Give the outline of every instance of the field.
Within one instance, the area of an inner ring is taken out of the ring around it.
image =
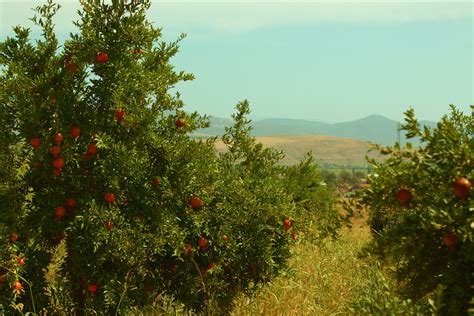
[[[266,136],[256,137],[257,142],[261,143],[266,147],[271,147],[284,152],[286,157],[280,163],[287,165],[293,165],[300,161],[307,152],[311,151],[320,165],[324,165],[329,164],[343,166],[363,166],[367,164],[365,158],[369,149],[369,143],[348,138],[342,138],[330,136],[316,135],[310,136]],[[221,151],[224,147],[223,143],[217,143],[216,148]],[[375,154],[370,153],[370,157],[375,157]]]

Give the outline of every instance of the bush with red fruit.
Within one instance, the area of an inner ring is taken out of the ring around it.
[[[388,155],[387,159],[382,162],[371,161],[374,172],[379,176],[371,178],[370,186],[361,195],[358,206],[369,210],[369,222],[374,234],[374,240],[368,251],[381,256],[387,264],[392,266],[395,276],[399,283],[399,294],[421,305],[429,305],[428,299],[436,293],[441,293],[436,300],[439,314],[456,315],[466,314],[471,296],[471,287],[474,282],[472,271],[474,265],[473,200],[470,190],[470,182],[474,177],[474,144],[472,136],[474,131],[474,116],[467,116],[452,106],[450,114],[443,117],[436,128],[420,127],[412,110],[406,111],[406,123],[403,128],[409,138],[417,137],[420,143],[419,147],[414,147],[408,142],[404,148],[397,144],[392,147],[376,146],[382,155]]]
[[[180,81],[193,79],[193,75],[175,71],[168,61],[178,50],[178,42],[160,43],[160,30],[152,27],[144,18],[150,1],[132,2],[112,1],[111,5],[99,1],[85,2],[78,24],[80,35],[71,37],[60,47],[53,31],[52,17],[58,8],[52,4],[37,8],[40,18],[33,19],[43,28],[44,38],[34,46],[28,39],[30,30],[20,27],[15,28],[16,35],[0,44],[2,66],[0,102],[0,150],[8,164],[1,169],[0,200],[10,206],[0,211],[0,232],[4,242],[0,244],[1,275],[7,274],[8,281],[29,280],[22,285],[29,295],[13,294],[10,286],[0,285],[0,305],[10,313],[12,306],[23,306],[23,312],[65,314],[84,311],[101,314],[130,314],[132,310],[153,303],[158,295],[166,295],[194,312],[229,313],[236,295],[251,292],[280,274],[290,255],[293,229],[304,230],[308,224],[300,215],[316,207],[303,199],[312,194],[311,188],[298,197],[297,179],[304,168],[285,169],[277,164],[283,154],[265,148],[250,137],[247,116],[249,110],[247,101],[238,104],[234,124],[222,139],[228,150],[220,155],[215,151],[215,139],[203,140],[190,138],[189,132],[208,125],[208,120],[195,113],[185,113],[180,96],[167,93]],[[293,218],[292,230],[287,231],[281,226],[284,218]],[[20,255],[28,259],[28,264],[20,266],[15,259]],[[132,51],[138,47],[143,51],[138,58]],[[53,107],[50,101],[54,95],[56,102]],[[127,110],[118,115],[117,108]],[[324,219],[324,211],[318,213]]]
[[[339,214],[335,207],[335,199],[334,194],[324,181],[321,173],[312,155],[307,154],[301,162],[293,166],[288,166],[283,169],[281,180],[285,190],[292,198],[292,203],[295,205],[296,211],[291,218],[286,217],[282,219],[282,224],[291,236],[304,235],[306,240],[311,240],[312,243],[318,243],[322,241],[327,237],[335,238],[341,223]]]

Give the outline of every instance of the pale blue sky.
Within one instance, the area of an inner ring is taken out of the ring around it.
[[[332,122],[348,121],[376,113],[400,121],[406,108],[412,106],[420,119],[437,120],[448,111],[449,103],[455,104],[469,114],[469,104],[474,104],[473,58],[474,24],[474,2],[350,1],[340,2],[224,1],[203,2],[193,1],[153,2],[148,18],[162,27],[166,40],[174,40],[181,31],[188,35],[181,45],[181,50],[173,61],[177,69],[195,73],[196,80],[178,85],[187,109],[228,118],[238,100],[249,99],[254,118],[280,117]],[[17,24],[32,25],[28,18],[34,14],[30,9],[43,1],[0,1],[1,15],[1,40],[11,33],[11,27]],[[65,37],[74,28],[71,22],[77,18],[78,1],[59,1],[63,6],[56,20],[56,27],[59,37]]]

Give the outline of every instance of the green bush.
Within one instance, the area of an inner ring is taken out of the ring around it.
[[[295,217],[295,230],[304,235],[308,239],[318,242],[323,240],[327,237],[335,238],[337,231],[340,226],[339,216],[338,212],[335,208],[335,197],[332,190],[328,185],[324,183],[322,175],[311,154],[307,154],[301,162],[293,166],[286,167],[283,172],[283,185],[291,196],[296,208]]]
[[[195,113],[186,113],[178,93],[172,95],[168,92],[180,81],[193,79],[193,75],[175,71],[169,60],[177,53],[179,41],[170,43],[160,42],[161,32],[144,19],[151,2],[113,0],[110,5],[95,1],[82,1],[80,20],[76,22],[80,32],[65,42],[62,52],[54,33],[52,19],[59,7],[51,2],[37,8],[38,16],[33,19],[43,30],[43,37],[32,44],[29,38],[29,30],[20,26],[15,28],[16,36],[0,43],[0,60],[2,67],[0,98],[0,120],[5,127],[0,134],[3,173],[1,192],[0,307],[6,312],[19,311],[24,312],[126,314],[158,301],[164,296],[191,312],[229,313],[236,295],[249,293],[276,277],[286,267],[292,241],[293,223],[303,232],[308,224],[298,212],[318,214],[321,236],[335,235],[338,219],[327,193],[316,187],[295,184],[301,172],[310,171],[305,180],[309,184],[318,174],[309,161],[294,169],[285,170],[276,164],[282,157],[282,153],[261,147],[248,133],[248,101],[238,103],[234,126],[228,129],[222,139],[229,149],[223,154],[216,154],[214,139],[197,140],[188,136],[194,129],[208,126],[208,119]],[[315,197],[321,201],[306,201]]]
[[[364,272],[366,282],[363,286],[359,286],[354,289],[355,296],[350,307],[350,312],[356,315],[436,315],[439,296],[434,295],[436,299],[427,299],[425,303],[415,303],[409,298],[402,299],[398,296],[396,283],[383,272],[380,262],[371,262]],[[440,291],[437,289],[435,295]]]
[[[442,289],[440,313],[446,315],[458,315],[467,313],[472,295],[471,288],[474,284],[472,270],[474,264],[473,201],[469,186],[474,174],[474,142],[473,138],[474,116],[467,116],[451,105],[451,112],[440,121],[436,129],[420,128],[412,110],[406,111],[406,123],[403,127],[409,137],[418,137],[421,141],[420,148],[415,148],[408,144],[403,149],[397,144],[392,147],[377,147],[381,154],[389,156],[384,162],[371,161],[377,176],[371,178],[370,187],[362,193],[357,206],[368,209],[369,215],[369,223],[374,234],[374,241],[367,251],[379,255],[390,266],[394,267],[399,289],[398,294],[405,299],[410,299],[415,303],[421,303],[437,289]],[[454,183],[463,178],[465,192],[461,192]]]

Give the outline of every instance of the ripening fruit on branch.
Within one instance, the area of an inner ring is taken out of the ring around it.
[[[60,171],[61,171],[61,170],[64,166],[65,163],[63,158],[57,158],[52,161],[52,164],[55,168],[56,169]]]
[[[26,259],[23,257],[18,256],[17,259],[18,264],[21,266],[25,265],[26,263]]]
[[[192,251],[192,246],[189,244],[185,244],[183,247],[183,252],[187,255],[189,255]]]
[[[396,195],[396,199],[401,206],[405,206],[409,204],[413,198],[413,196],[410,190],[403,188],[399,190]]]
[[[61,152],[61,148],[58,146],[54,146],[50,148],[50,152],[53,156],[57,157]]]
[[[455,196],[461,199],[466,199],[469,197],[471,188],[471,182],[467,179],[463,177],[461,177],[454,182],[452,188],[453,188],[453,192]]]
[[[54,141],[57,142],[55,143],[59,145],[63,140],[63,134],[59,132],[54,135]]]
[[[75,139],[79,137],[80,136],[80,132],[81,132],[79,127],[75,126],[74,126],[72,127],[71,128],[71,132],[70,130],[71,136],[74,140]]]
[[[160,181],[156,178],[154,178],[152,182],[153,187],[157,188],[156,187],[158,186],[159,182]]]
[[[98,52],[100,53],[97,53],[95,58],[96,62],[100,63],[104,63],[108,61],[109,59],[109,57],[107,53],[103,52]]]
[[[59,206],[55,208],[55,215],[58,220],[60,220],[64,218],[66,214],[66,210],[63,206]]]
[[[229,241],[230,240],[229,236],[224,234],[222,237],[225,242]]]
[[[77,205],[77,201],[73,198],[68,198],[66,201],[67,206],[70,207],[75,207]]]
[[[94,283],[90,284],[89,283],[88,290],[91,294],[92,294],[96,292],[98,288],[98,285]]]
[[[111,220],[107,220],[104,224],[104,226],[107,230],[111,230],[113,228],[113,224]]]
[[[126,114],[125,110],[121,108],[117,108],[115,112],[115,119],[119,122],[121,122],[124,118]]]
[[[215,268],[216,267],[216,263],[214,261],[210,261],[212,262],[209,262],[207,267],[209,271],[210,270],[211,270]]]
[[[449,232],[443,236],[443,241],[446,246],[452,251],[454,251],[456,250],[456,246],[457,240],[458,238],[456,234],[452,232]]]
[[[96,154],[97,150],[97,146],[94,144],[89,144],[87,148],[87,154],[91,156]]]
[[[288,219],[284,219],[283,222],[283,228],[286,230],[284,231],[288,231],[293,225],[292,221],[291,220],[287,218]]]
[[[19,236],[17,232],[14,232],[10,235],[10,239],[12,242],[16,242],[19,238]]]
[[[197,196],[193,196],[190,200],[190,204],[193,210],[196,210],[200,208],[202,204],[202,200]]]
[[[292,238],[295,242],[297,239],[297,233],[296,232],[292,232]]]
[[[181,128],[185,126],[185,120],[181,118],[180,118],[176,120],[175,123],[175,124],[177,128]]]
[[[114,202],[116,198],[114,193],[108,192],[106,194],[105,192],[104,198],[106,202],[110,204]]]
[[[18,294],[23,288],[22,283],[18,281],[17,281],[12,284],[12,289],[13,287],[14,292]]]
[[[198,244],[202,251],[206,251],[208,243],[208,240],[206,238],[202,237],[200,237],[199,241],[198,239]]]
[[[53,105],[56,104],[57,100],[57,97],[54,95],[53,94],[50,98],[50,101]]]
[[[71,62],[67,61],[69,62],[65,62],[64,67],[70,71],[71,72],[77,72],[79,69],[77,65],[75,63]]]
[[[31,145],[34,149],[38,149],[40,147],[41,143],[41,139],[38,137],[33,137],[30,142]]]

